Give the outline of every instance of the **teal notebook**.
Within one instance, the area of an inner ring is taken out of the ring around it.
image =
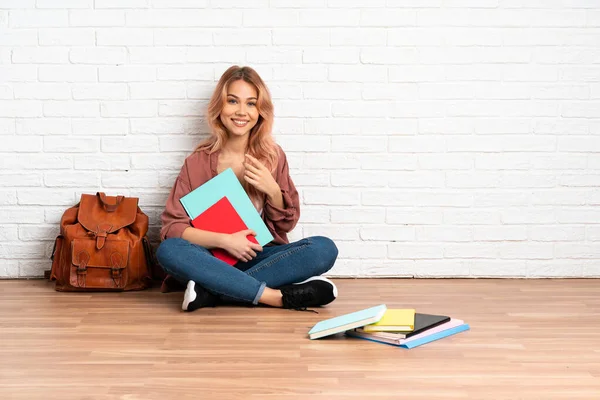
[[[377,322],[382,318],[387,308],[385,304],[382,304],[377,306],[358,311],[321,321],[314,325],[308,333],[310,339],[315,339],[331,335]]]
[[[231,168],[228,168],[191,192],[181,198],[180,201],[189,216],[193,220],[212,206],[225,196],[237,212],[247,227],[257,232],[256,239],[259,244],[263,246],[272,241],[273,237],[247,194]]]

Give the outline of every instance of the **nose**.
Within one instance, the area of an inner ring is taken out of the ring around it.
[[[236,115],[240,115],[241,116],[246,114],[246,107],[241,101],[239,104],[238,102],[238,106],[235,111]]]

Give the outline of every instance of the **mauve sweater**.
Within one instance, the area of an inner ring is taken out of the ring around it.
[[[191,227],[191,220],[179,200],[185,195],[217,175],[218,158],[220,151],[216,151],[211,154],[206,151],[197,151],[186,158],[167,200],[165,208],[161,216],[162,226],[160,234],[161,241],[173,237],[180,238],[183,232],[187,227]],[[265,198],[262,213],[262,218],[274,238],[271,244],[284,244],[289,243],[287,235],[296,225],[300,217],[299,200],[298,193],[289,174],[289,168],[286,156],[281,147],[277,145],[278,153],[278,164],[274,174],[274,178],[280,187],[282,192],[284,208],[278,208]]]

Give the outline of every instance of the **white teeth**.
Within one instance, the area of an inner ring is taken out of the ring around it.
[[[246,125],[248,121],[239,121],[233,120],[234,123],[239,126],[244,126]]]

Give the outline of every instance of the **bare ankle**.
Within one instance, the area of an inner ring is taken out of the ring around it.
[[[282,298],[282,294],[280,290],[276,289],[268,288],[267,286],[264,290],[262,295],[259,300],[259,304],[260,303],[268,305],[275,307],[282,307],[283,305]]]

